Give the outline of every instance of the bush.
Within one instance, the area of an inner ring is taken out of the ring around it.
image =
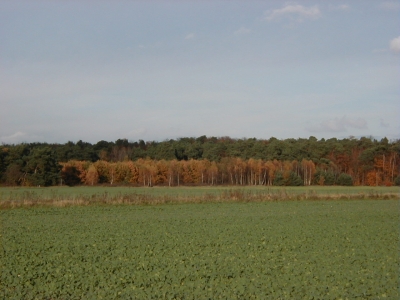
[[[276,186],[284,186],[285,184],[282,172],[277,172],[273,181],[273,185]]]
[[[290,177],[286,180],[285,185],[290,186],[301,186],[303,185],[303,181],[300,176],[293,172],[291,172],[290,175]]]
[[[315,175],[314,178],[314,184],[330,186],[335,184],[335,176],[333,172],[331,171],[318,170]],[[323,178],[323,180],[320,179]],[[324,184],[321,184],[322,183]]]
[[[353,181],[352,177],[349,174],[343,173],[341,174],[340,174],[337,180],[337,184],[339,185],[346,186],[351,186],[353,185]]]

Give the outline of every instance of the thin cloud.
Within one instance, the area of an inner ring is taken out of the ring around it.
[[[346,4],[341,4],[343,5],[339,5],[337,8],[340,10],[347,11],[350,9],[350,6]]]
[[[382,117],[380,120],[380,126],[383,127],[388,128],[390,126],[388,122],[386,122]]]
[[[20,138],[27,135],[26,134],[26,133],[19,131],[11,135],[7,136],[2,136],[1,139],[3,141],[12,140],[16,138]]]
[[[383,48],[379,49],[375,49],[371,52],[374,53],[384,53],[388,52],[388,50]]]
[[[43,139],[44,138],[37,135],[28,134],[24,132],[20,131],[18,131],[13,134],[6,136],[0,136],[0,143],[11,144],[17,144],[23,142],[33,142],[42,141]]]
[[[348,11],[350,10],[350,6],[346,4],[342,4],[336,7],[337,10]]]
[[[295,20],[300,22],[306,19],[315,19],[321,17],[321,12],[317,6],[306,7],[301,5],[295,4],[288,4],[282,8],[278,9],[273,9],[275,10],[265,12],[265,20],[270,21],[276,20],[280,19],[284,17],[288,17]]]
[[[400,36],[396,38],[395,38],[390,41],[390,50],[395,53],[400,53]]]
[[[186,35],[185,39],[189,40],[190,39],[194,39],[195,36],[194,33],[190,33]]]
[[[400,3],[398,2],[390,1],[386,1],[382,3],[379,6],[381,9],[391,11],[396,11],[400,10]]]
[[[351,9],[349,5],[347,4],[343,4],[339,5],[329,5],[329,9],[333,11],[349,11]]]
[[[242,35],[250,33],[251,31],[250,29],[243,27],[240,28],[233,33],[236,35]]]
[[[366,129],[368,128],[367,123],[364,119],[360,118],[356,119],[347,118],[345,115],[344,117],[331,119],[323,121],[320,124],[307,126],[306,129],[307,130],[311,132],[346,132],[348,128],[361,129]]]
[[[134,130],[128,132],[127,135],[130,138],[136,139],[141,138],[146,136],[146,134],[148,131],[147,129],[142,127],[143,128],[138,128]]]

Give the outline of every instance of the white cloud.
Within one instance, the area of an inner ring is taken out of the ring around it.
[[[400,35],[399,37],[395,38],[390,41],[390,50],[394,52],[395,53],[400,53]]]
[[[250,29],[243,27],[240,28],[233,33],[236,35],[241,35],[250,33],[251,31]]]
[[[194,33],[190,33],[186,35],[185,39],[194,39],[195,36]]]
[[[280,9],[273,9],[275,10],[265,12],[265,19],[268,21],[272,21],[280,18],[286,16],[300,22],[306,19],[313,19],[317,18],[321,16],[321,12],[317,6],[305,7],[301,5],[295,4],[288,4]]]
[[[348,128],[361,129],[366,129],[368,128],[367,123],[364,119],[360,118],[356,119],[351,119],[345,116],[342,116],[344,117],[326,120],[317,125],[310,125],[306,127],[306,131],[307,130],[311,132],[343,132],[347,131]]]

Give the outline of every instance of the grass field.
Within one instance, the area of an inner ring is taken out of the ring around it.
[[[398,187],[365,187],[319,186],[297,187],[233,186],[197,187],[156,187],[152,188],[140,187],[80,186],[82,187],[50,187],[44,188],[34,187],[30,188],[22,187],[0,187],[0,208],[45,205],[61,206],[66,205],[81,205],[105,203],[110,204],[121,204],[125,203],[136,204],[153,204],[199,202],[222,202],[239,201],[246,202],[250,201],[289,200],[356,199],[379,199],[398,198],[400,190]]]
[[[8,209],[0,211],[1,229],[1,299],[303,299],[399,299],[399,200],[309,201],[305,200],[246,203],[211,203],[146,206],[104,205]],[[94,190],[76,188],[81,192]]]

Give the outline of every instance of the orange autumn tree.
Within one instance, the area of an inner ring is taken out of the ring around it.
[[[69,185],[73,185],[81,183],[85,183],[86,179],[86,175],[89,167],[91,163],[84,161],[83,161],[72,160],[65,163],[60,163],[62,166],[61,173],[61,177],[64,181],[65,183]]]
[[[307,186],[311,185],[313,177],[316,171],[316,168],[314,162],[310,160],[303,159],[301,163],[301,164],[303,171],[303,183],[306,187]]]
[[[331,150],[328,158],[320,158],[317,163],[310,159],[294,160],[267,160],[256,158],[244,159],[240,157],[223,157],[219,162],[206,159],[158,160],[147,158],[140,158],[134,161],[128,160],[111,162],[100,160],[93,162],[72,160],[62,164],[62,178],[64,184],[85,184],[89,185],[102,184],[129,184],[146,186],[161,185],[176,186],[188,184],[193,185],[207,184],[212,185],[285,185],[301,184],[308,186],[312,184],[327,185],[339,184],[338,177],[348,175],[353,179],[353,183],[357,185],[365,184],[373,186],[380,185],[391,185],[398,181],[399,171],[399,152],[394,148],[378,148],[373,151],[366,151],[360,146],[350,151],[339,148]]]
[[[168,162],[164,160],[163,160],[156,162],[156,167],[157,173],[155,174],[154,183],[157,184],[162,184],[167,183],[168,179]]]
[[[394,180],[394,178],[398,176],[399,170],[396,166],[396,162],[398,161],[398,153],[394,152],[390,152],[389,155],[381,154],[375,156],[374,161],[374,169],[369,171],[367,174],[367,185],[372,186],[377,186],[382,185],[391,186]]]
[[[208,179],[210,183],[210,176],[211,178],[211,185],[214,185],[214,182],[217,182],[218,174],[218,167],[216,163],[216,162],[213,161],[210,166],[208,174]]]
[[[93,185],[98,183],[99,175],[96,168],[94,164],[91,164],[88,169],[85,179],[85,183],[93,186]]]

